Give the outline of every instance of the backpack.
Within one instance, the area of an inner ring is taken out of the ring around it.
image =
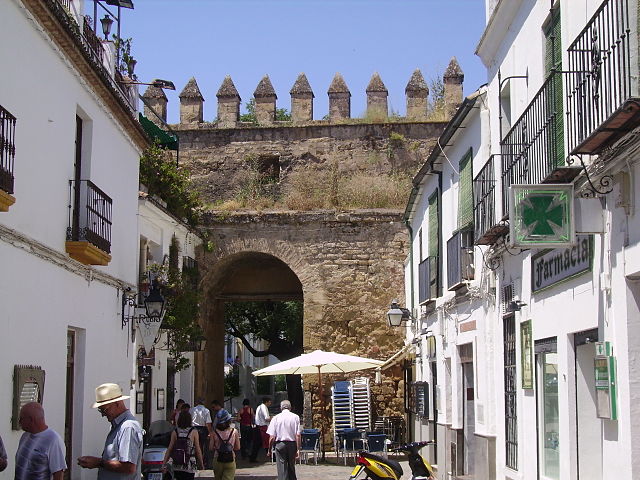
[[[231,432],[226,440],[222,439],[217,430],[215,432],[218,437],[222,443],[217,450],[218,454],[217,461],[221,463],[230,463],[234,461],[233,448],[229,441],[233,433],[233,428]]]
[[[171,453],[171,457],[174,465],[186,466],[193,455],[192,452],[193,447],[189,448],[190,435],[193,429],[193,427],[188,430],[188,431],[186,436],[180,436],[176,428],[176,434],[177,438]]]

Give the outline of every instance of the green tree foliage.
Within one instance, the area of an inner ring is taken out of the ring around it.
[[[428,112],[429,116],[435,119],[441,116],[446,116],[445,105],[444,83],[442,74],[438,76],[432,77],[429,83],[429,101]]]
[[[150,195],[156,195],[167,203],[167,209],[176,216],[185,220],[190,226],[197,226],[200,220],[202,205],[197,191],[192,187],[189,172],[185,167],[176,165],[169,153],[158,145],[154,143],[144,151],[140,159],[140,182],[147,187]]]
[[[247,122],[257,124],[257,120],[255,103],[255,99],[252,99],[244,105],[248,113],[240,114],[240,122]],[[275,121],[291,121],[291,114],[287,109],[283,108],[276,108],[275,117]]]
[[[225,375],[224,382],[224,396],[228,399],[239,396],[240,394],[239,369],[234,367],[229,374]]]

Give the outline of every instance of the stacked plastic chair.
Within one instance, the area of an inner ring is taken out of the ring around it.
[[[365,377],[361,377],[353,380],[352,385],[352,390],[354,427],[366,431],[371,430],[371,400],[369,379]]]

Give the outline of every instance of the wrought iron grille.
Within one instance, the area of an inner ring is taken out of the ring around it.
[[[85,15],[83,23],[83,37],[87,44],[89,48],[91,54],[95,56],[95,60],[96,60],[98,64],[102,65],[103,63],[104,52],[101,41],[91,27],[92,21],[91,17]]]
[[[447,241],[447,270],[448,288],[451,289],[463,282],[473,280],[474,275],[473,246],[473,230],[464,230],[456,233]]]
[[[71,0],[57,0],[70,14],[72,11]]]
[[[473,210],[474,216],[474,239],[475,243],[481,244],[485,243],[483,238],[496,223],[495,200],[495,186],[496,182],[495,177],[494,156],[492,154],[473,181],[473,186],[474,206]]]
[[[67,241],[87,241],[106,253],[110,253],[111,241],[112,211],[112,199],[90,181],[86,180],[75,181],[71,180],[69,198],[69,225],[67,229]]]
[[[14,194],[14,177],[15,145],[15,134],[16,118],[0,105],[0,189],[10,194]]]
[[[437,298],[438,294],[439,284],[438,257],[430,256],[420,263],[418,268],[419,303],[423,303],[433,299]]]
[[[540,184],[558,167],[564,165],[563,153],[563,133],[557,129],[563,129],[563,121],[561,108],[562,102],[558,102],[558,95],[562,94],[562,72],[552,72],[541,87],[523,113],[503,139],[501,143],[502,165],[502,211],[504,216],[508,211],[508,197],[509,187],[514,184]]]
[[[584,149],[584,144],[592,134],[622,106],[632,95],[632,77],[638,73],[631,69],[629,12],[628,0],[605,0],[588,23],[568,49],[568,64],[569,70],[566,77],[566,84],[568,107],[568,142],[569,150],[575,153],[592,153],[597,150]]]
[[[515,470],[518,468],[517,410],[516,362],[516,348],[515,319],[513,314],[503,317],[504,364],[504,381],[505,403],[505,438],[506,466]]]

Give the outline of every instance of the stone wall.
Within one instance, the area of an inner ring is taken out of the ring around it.
[[[208,341],[207,352],[201,354],[197,390],[208,398],[219,398],[221,394],[223,350],[221,305],[218,298],[234,269],[233,259],[247,252],[258,252],[274,256],[288,265],[298,277],[302,285],[304,301],[304,351],[320,349],[386,360],[402,346],[402,336],[387,326],[385,315],[391,299],[403,295],[403,263],[407,253],[408,239],[400,213],[395,211],[358,211],[347,213],[326,212],[298,213],[258,213],[208,214],[205,224],[213,245],[213,251],[200,255],[205,300],[203,322],[206,327]],[[391,376],[385,375],[383,384],[374,386],[375,416],[402,413],[402,388],[398,372]],[[305,389],[316,383],[315,375],[305,379]],[[325,395],[329,395],[332,378],[323,381],[326,387]]]

